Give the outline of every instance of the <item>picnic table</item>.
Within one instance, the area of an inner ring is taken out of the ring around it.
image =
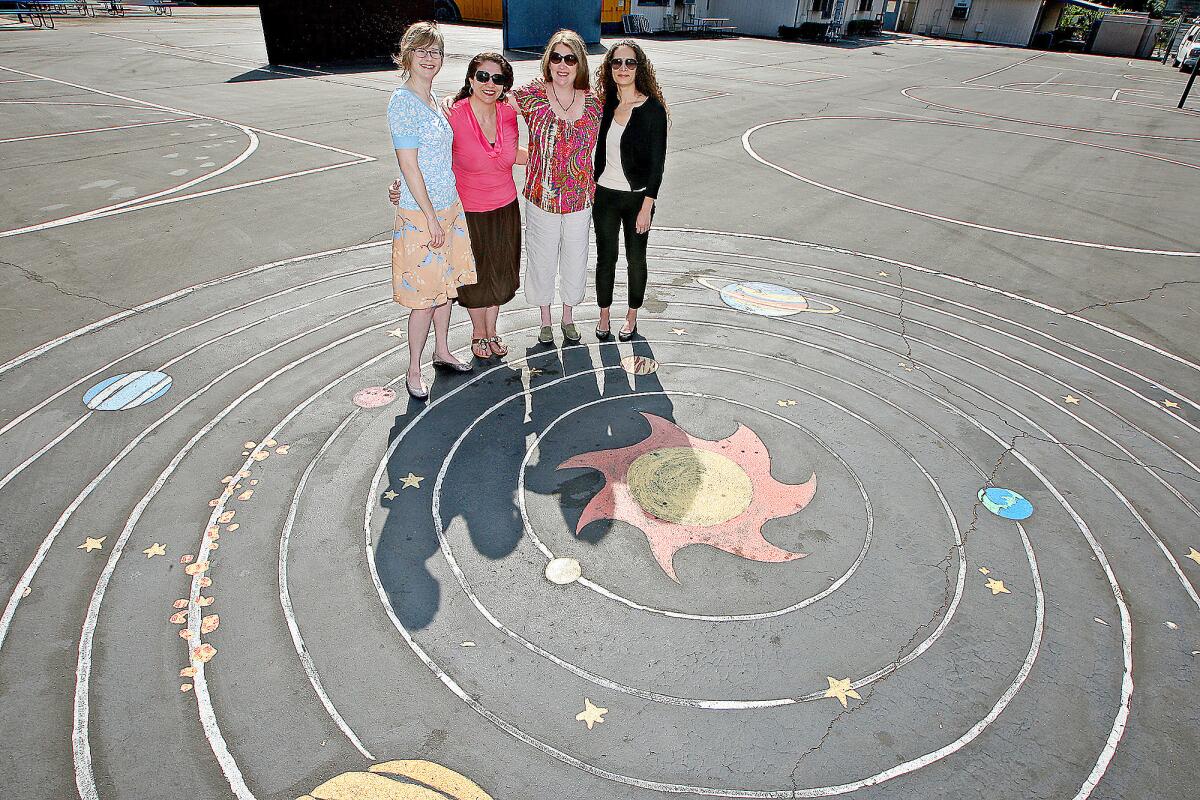
[[[727,25],[731,21],[729,18],[707,17],[695,19],[694,23],[696,32],[704,34],[721,35],[730,35],[737,30],[736,26]]]
[[[26,23],[36,28],[55,28],[53,17],[41,9],[35,8],[32,4],[24,2],[6,2],[0,3],[0,19],[14,19],[18,24]]]

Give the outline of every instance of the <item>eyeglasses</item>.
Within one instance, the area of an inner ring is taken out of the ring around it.
[[[612,69],[619,69],[623,67],[627,69],[636,69],[639,65],[640,62],[634,58],[628,58],[624,59],[614,58],[611,63]]]
[[[438,49],[432,49],[421,48],[417,49],[413,49],[411,52],[418,57],[423,58],[433,58],[438,59],[442,58],[444,54],[442,50]]]
[[[576,55],[572,53],[564,55],[555,51],[550,53],[549,59],[551,63],[556,64],[565,62],[567,65],[574,66],[578,64],[578,59]]]
[[[474,73],[474,79],[481,83],[486,83],[490,80],[494,84],[504,86],[507,82],[506,77],[501,73],[489,74],[487,71],[479,70]]]

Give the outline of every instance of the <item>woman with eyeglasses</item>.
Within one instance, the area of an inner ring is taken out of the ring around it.
[[[600,125],[601,107],[591,90],[585,44],[576,32],[561,29],[552,36],[541,59],[542,78],[512,92],[517,109],[524,115],[530,134],[524,196],[526,200],[526,246],[528,261],[525,277],[525,298],[541,310],[540,343],[551,344],[554,340],[551,313],[557,275],[562,305],[561,331],[566,342],[578,342],[581,337],[573,319],[573,307],[581,302],[586,291],[590,213],[594,193],[593,154]]]
[[[457,299],[472,319],[471,351],[479,360],[506,356],[509,350],[496,331],[499,306],[511,301],[520,285],[521,221],[513,172],[514,164],[526,164],[527,152],[518,146],[517,112],[504,100],[514,81],[512,66],[500,53],[486,52],[476,55],[468,65],[463,87],[454,98],[443,102],[453,132],[452,167],[463,208],[476,266],[477,283],[460,287]],[[399,184],[392,184],[390,196],[394,204],[398,200]]]
[[[603,110],[595,159],[596,193],[592,211],[597,245],[596,292],[600,311],[596,334],[602,341],[611,337],[610,318],[618,253],[618,235],[623,227],[628,279],[628,308],[625,324],[618,333],[620,341],[627,341],[637,334],[637,310],[642,306],[647,280],[646,253],[649,233],[665,165],[668,116],[666,104],[653,67],[639,44],[626,39],[609,49],[597,74],[597,91]]]
[[[452,302],[462,286],[476,283],[476,268],[464,214],[451,165],[453,130],[433,94],[431,84],[443,65],[444,43],[440,31],[434,23],[418,22],[406,29],[394,59],[406,80],[392,95],[388,108],[388,121],[401,174],[400,196],[392,247],[392,284],[394,300],[410,309],[407,328],[409,357],[406,388],[413,399],[424,400],[429,396],[421,375],[421,361],[431,324],[435,330],[434,367],[457,372],[471,372],[472,366],[460,362],[448,348],[448,332]]]

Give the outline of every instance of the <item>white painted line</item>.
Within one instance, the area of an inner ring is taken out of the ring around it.
[[[33,140],[54,138],[136,128],[166,124],[194,119],[193,117],[181,117],[177,118],[115,126],[70,131],[0,139],[0,144]]]
[[[944,57],[940,57],[931,60],[909,64],[899,66],[882,70],[882,72],[887,73],[918,66],[921,66],[939,62],[945,59]]]
[[[774,242],[812,248],[817,250],[856,256],[905,268],[916,272],[978,289],[1065,317],[1122,339],[1199,372],[1200,365],[1187,359],[1113,328],[1030,298],[969,279],[906,262],[847,249],[773,236],[692,228],[663,227],[658,230]],[[999,317],[983,310],[975,309],[980,313],[995,319],[1004,321],[1060,344],[1141,380],[1159,387],[1166,393],[1200,411],[1200,404],[1169,387],[1116,362],[1012,320]],[[1191,426],[1182,416],[1175,419]],[[962,308],[963,304],[947,301]],[[932,298],[937,296],[920,292]],[[1123,384],[1115,384],[1127,390]]]
[[[1115,131],[1077,126],[1071,126],[988,113],[939,103],[922,98],[913,93],[918,89],[968,89],[986,91],[1003,91],[1052,97],[1068,97],[1091,101],[1108,103],[1114,102],[1111,98],[1082,95],[1046,92],[1034,92],[1023,89],[1006,89],[999,87],[971,86],[946,86],[942,87],[914,86],[901,90],[903,95],[919,103],[938,109],[988,118],[1058,129],[1115,136],[1167,141],[1200,142],[1200,138],[1184,136],[1172,136]],[[1167,113],[1181,113],[1196,117],[1196,112],[1129,100],[1116,100],[1120,104],[1137,106]]]
[[[245,149],[232,161],[223,166],[171,188],[89,211],[54,220],[0,232],[0,238],[47,230],[83,221],[88,221],[150,207],[168,202],[175,202],[206,194],[202,192],[157,202],[147,202],[159,198],[174,194],[221,175],[233,169],[248,159],[258,147],[259,139],[250,128],[241,127],[242,132],[246,134],[249,140]],[[209,191],[227,191],[234,187],[224,187],[223,189]]]
[[[94,322],[42,344],[0,365],[0,375],[72,340],[109,326],[121,320],[187,296],[193,292],[287,265],[385,245],[390,246],[391,241],[359,244],[286,259],[254,267],[187,287]]]
[[[832,186],[801,175],[774,163],[759,155],[749,143],[754,133],[765,128],[788,123],[805,123],[817,120],[871,120],[960,127],[999,132],[1005,134],[1078,144],[1082,146],[1131,154],[1191,169],[1200,169],[1200,165],[1191,164],[1160,156],[1082,141],[1061,139],[1016,131],[1005,131],[957,122],[900,117],[867,117],[846,115],[784,119],[759,124],[746,131],[742,138],[743,148],[754,160],[799,181],[839,195],[893,210],[911,214],[936,221],[1015,237],[1102,250],[1141,254],[1183,257],[1200,257],[1200,252],[1167,250],[1116,245],[1057,237],[1020,231],[968,221],[922,211],[869,197]]]
[[[247,129],[259,134],[272,136],[357,158],[366,161],[375,161],[374,157],[295,137],[288,136],[274,131],[249,126],[222,118],[192,112],[113,93],[83,85],[39,75],[10,67],[0,66],[0,70],[48,81],[108,97],[138,104],[142,106],[167,112],[192,116]]]
[[[1010,688],[997,702],[987,716],[966,733],[941,749],[901,764],[892,769],[856,782],[833,786],[771,791],[739,790],[670,784],[644,780],[596,767],[527,734],[490,711],[468,693],[430,658],[395,615],[376,569],[371,541],[371,521],[377,489],[388,461],[385,457],[376,473],[365,505],[364,528],[366,557],[377,592],[386,614],[413,651],[445,686],[475,711],[515,738],[561,761],[591,774],[624,784],[665,792],[735,797],[767,798],[817,797],[847,793],[912,772],[955,752],[971,742],[999,715],[1018,692],[1036,659],[1042,628],[1038,623],[1029,654]],[[1106,746],[1080,796],[1086,797],[1107,768],[1123,729],[1132,692],[1131,628],[1122,624],[1126,672],[1122,687],[1122,703]],[[1104,567],[1125,622],[1129,617],[1120,590],[1097,543],[1084,523],[1042,474],[1029,465],[1039,479],[1070,512]],[[967,420],[1008,450],[1007,441],[937,396],[929,395],[931,399]],[[399,435],[397,442],[426,414],[431,405],[419,413]],[[1023,534],[1023,542],[1032,561],[1032,550]],[[464,387],[457,387],[441,399],[454,395]],[[1026,459],[1014,450],[1015,455],[1027,464]],[[1043,608],[1041,596],[1038,592],[1039,609]]]
[[[175,456],[149,490],[136,505],[116,541],[91,598],[81,634],[77,666],[72,743],[77,787],[82,800],[100,800],[92,765],[89,735],[89,688],[94,634],[105,593],[125,545],[145,509],[166,483],[170,476],[196,444],[244,401],[279,376],[342,344],[394,323],[388,320],[340,338],[284,365],[240,395],[197,432]],[[205,735],[232,790],[239,800],[255,800],[219,731],[209,700],[203,663],[192,662],[198,668],[193,683]],[[229,369],[150,426],[126,447],[118,458],[122,458],[150,433],[195,398],[222,379],[259,358],[292,342],[373,308],[389,305],[394,301],[389,299],[365,305],[280,342]],[[193,577],[188,612],[192,643],[199,640],[200,610],[196,602],[201,574]],[[116,458],[97,477],[85,492],[93,488],[116,466]],[[209,540],[203,536],[198,560],[207,560]],[[219,513],[215,512],[205,529],[209,527]],[[1,637],[7,628],[0,628]]]

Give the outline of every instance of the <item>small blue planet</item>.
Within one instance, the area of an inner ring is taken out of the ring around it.
[[[111,376],[93,386],[84,394],[83,402],[91,410],[112,411],[131,409],[156,400],[169,390],[173,381],[169,375],[155,371],[138,371]]]
[[[1006,519],[1015,520],[1023,520],[1029,518],[1034,510],[1032,504],[1020,494],[1010,489],[995,487],[980,489],[978,497],[987,510],[996,515]]]

